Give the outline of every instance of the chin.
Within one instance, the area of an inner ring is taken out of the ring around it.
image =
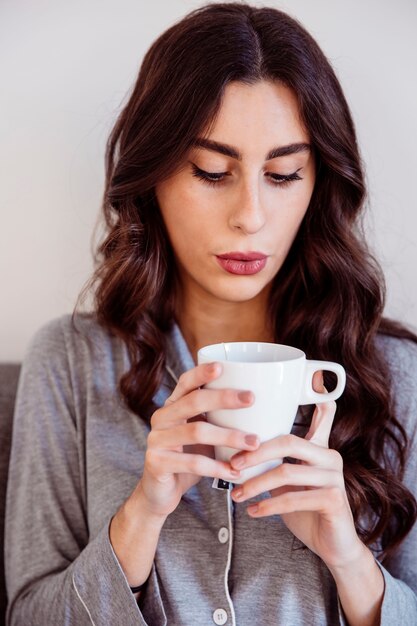
[[[230,285],[230,284],[222,286],[222,288],[218,285],[216,289],[210,290],[212,295],[221,300],[229,302],[246,302],[255,298],[265,289],[267,283],[263,281],[256,284],[246,284],[242,281],[240,281],[240,285],[237,281],[235,285]]]

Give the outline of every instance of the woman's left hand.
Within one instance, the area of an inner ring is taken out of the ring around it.
[[[304,439],[291,434],[277,437],[261,444],[257,450],[241,452],[233,456],[230,462],[235,469],[243,469],[269,460],[288,457],[298,459],[298,463],[284,462],[276,468],[236,486],[232,492],[232,498],[239,503],[269,490],[271,497],[249,507],[248,512],[253,518],[279,514],[291,532],[302,542],[322,559],[330,569],[344,567],[357,558],[364,546],[357,534],[345,489],[342,456],[335,450],[329,449],[328,443],[337,404],[332,401],[316,405],[309,432]],[[316,373],[313,383],[316,390],[325,392],[321,373]]]

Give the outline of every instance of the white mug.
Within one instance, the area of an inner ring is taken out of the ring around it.
[[[253,403],[250,407],[235,409],[223,409],[207,412],[207,422],[229,428],[234,428],[259,435],[261,443],[281,435],[290,434],[299,405],[314,404],[335,400],[341,396],[345,387],[346,377],[344,368],[338,363],[316,360],[307,360],[305,353],[301,350],[287,345],[259,342],[230,342],[205,346],[198,351],[197,358],[198,364],[213,362],[221,362],[223,370],[220,376],[204,386],[211,389],[228,388],[253,391],[255,397]],[[321,369],[335,373],[337,377],[336,389],[328,393],[318,393],[313,390],[312,384],[313,374]],[[243,483],[247,480],[279,465],[283,459],[275,459],[241,471],[241,477],[233,481],[237,484]],[[215,459],[227,461],[239,450],[223,446],[215,446]]]

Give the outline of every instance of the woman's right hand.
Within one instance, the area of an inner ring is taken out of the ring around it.
[[[241,472],[232,468],[229,463],[214,459],[214,445],[229,446],[238,450],[257,450],[260,441],[256,436],[234,429],[224,428],[207,423],[201,414],[211,410],[241,408],[251,405],[254,398],[252,392],[227,389],[201,389],[202,386],[218,377],[221,372],[221,363],[199,365],[181,375],[176,387],[163,406],[154,413],[151,419],[151,430],[148,437],[143,474],[135,489],[113,517],[110,526],[110,542],[131,587],[141,585],[149,577],[161,530],[168,515],[176,509],[184,493],[204,476],[221,478],[232,482]]]
[[[221,372],[221,363],[200,364],[181,375],[174,390],[163,406],[155,411],[151,419],[151,431],[148,438],[143,475],[132,495],[138,497],[152,516],[164,518],[176,509],[184,493],[204,476],[216,477],[231,482],[241,474],[228,463],[215,459],[213,446],[220,445],[242,450],[256,450],[259,445],[259,437],[236,429],[224,428],[207,423],[202,415],[208,411],[219,409],[243,408],[251,405],[254,399],[252,392],[227,389],[201,389],[202,386],[218,377]]]

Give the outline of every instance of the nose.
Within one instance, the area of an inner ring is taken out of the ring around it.
[[[254,234],[263,228],[266,221],[266,214],[261,201],[258,181],[241,185],[240,192],[236,198],[229,215],[229,226],[234,230],[239,230],[243,233],[248,234]]]

